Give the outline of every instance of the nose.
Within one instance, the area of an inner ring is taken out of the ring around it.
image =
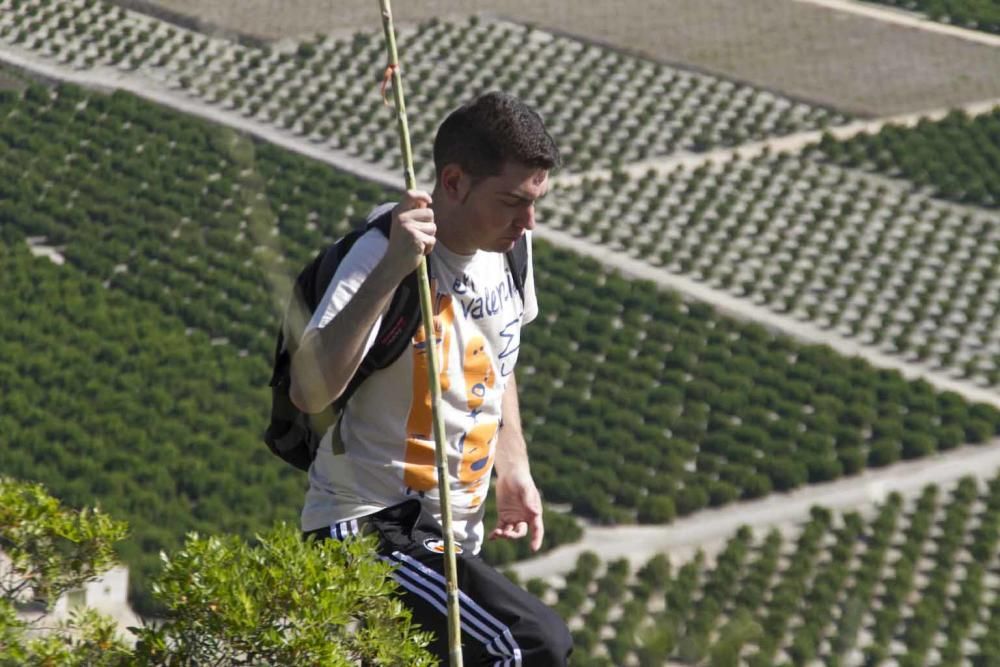
[[[517,226],[528,231],[535,229],[535,209],[534,204],[530,204],[525,210],[521,216],[516,221]]]

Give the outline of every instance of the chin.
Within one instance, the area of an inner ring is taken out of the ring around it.
[[[513,249],[520,237],[520,236],[512,238],[506,238],[497,240],[491,250],[497,252],[506,253]]]
[[[496,242],[490,251],[500,253],[504,253],[508,252],[513,249],[516,244],[516,240],[504,239]]]

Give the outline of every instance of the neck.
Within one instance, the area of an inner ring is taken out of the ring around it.
[[[470,255],[475,253],[478,249],[473,240],[467,238],[463,233],[467,226],[463,225],[457,211],[442,202],[443,196],[439,200],[436,192],[432,196],[436,202],[432,207],[434,211],[435,221],[437,227],[436,238],[446,248],[453,253],[461,255]]]

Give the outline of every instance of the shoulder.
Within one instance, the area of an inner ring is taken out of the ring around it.
[[[377,225],[373,224],[386,216],[395,207],[395,203],[389,202],[380,205],[371,211],[366,217],[364,225],[370,226],[354,243],[350,250],[344,258],[343,263],[368,265],[381,259],[384,255],[388,247],[388,225]]]
[[[388,247],[388,240],[376,229],[370,229],[362,233],[347,250],[343,251],[331,276],[328,283],[329,287],[359,285],[375,268],[385,255]]]
[[[379,229],[369,229],[357,240],[352,250],[357,249],[360,253],[383,255],[388,247],[388,239]]]

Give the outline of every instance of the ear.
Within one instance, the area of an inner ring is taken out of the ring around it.
[[[454,201],[462,201],[466,195],[471,184],[469,179],[461,167],[456,163],[449,163],[442,169],[439,180],[439,187],[446,197]]]

